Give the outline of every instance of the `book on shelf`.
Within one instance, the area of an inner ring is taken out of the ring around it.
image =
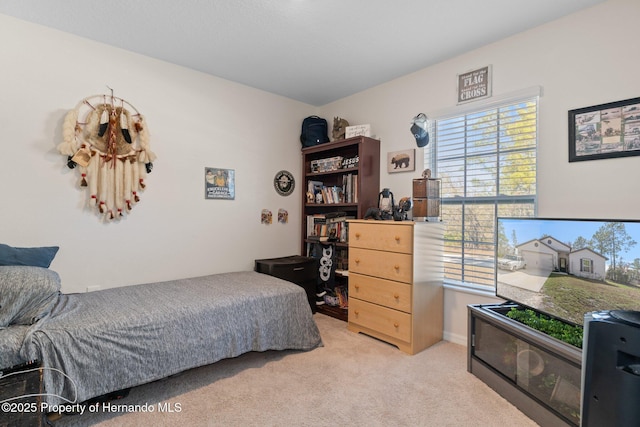
[[[331,204],[344,203],[344,192],[342,187],[336,186],[323,186],[320,191],[321,191],[323,203],[327,204]]]
[[[346,174],[348,175],[343,175],[343,185],[345,196],[345,202],[347,203],[351,203],[352,198],[352,194],[351,190],[352,186],[351,179],[349,178],[351,174]]]
[[[308,240],[314,242],[314,241],[321,242],[329,242],[329,237],[327,236],[317,236],[313,235],[307,237]]]
[[[331,212],[324,214],[319,214],[307,215],[307,239],[311,241],[319,241],[344,242],[348,234],[346,233],[347,225],[346,221],[347,217],[346,212]]]
[[[307,215],[307,237],[311,240],[319,240],[323,235],[323,226],[326,233],[326,217],[322,214],[314,214],[312,215]]]
[[[353,186],[353,203],[358,203],[358,193],[359,195],[358,188],[357,179],[354,179]]]
[[[307,191],[309,195],[309,203],[337,204],[338,203],[358,203],[357,184],[357,174],[350,173],[342,175],[342,185],[325,185],[324,181],[310,180],[307,183]]]
[[[350,173],[343,175],[344,202],[348,203],[357,203],[357,175]]]
[[[347,216],[346,212],[338,211],[334,212],[331,212],[324,214],[327,223],[332,223],[336,222],[345,221]]]
[[[340,308],[344,309],[348,308],[348,293],[347,288],[343,286],[339,286],[334,289],[334,293],[335,292],[338,299]]]
[[[346,276],[348,275],[348,249],[340,249],[337,251],[336,262],[336,271],[340,270],[341,271],[341,275]]]

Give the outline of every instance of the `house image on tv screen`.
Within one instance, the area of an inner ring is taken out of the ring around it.
[[[604,280],[606,271],[606,262],[608,258],[586,247],[574,250],[568,245],[558,240],[551,236],[547,236],[539,239],[534,239],[517,246],[517,252],[524,260],[525,268],[538,271],[543,274],[549,274],[554,271],[562,272],[584,278],[598,280]]]

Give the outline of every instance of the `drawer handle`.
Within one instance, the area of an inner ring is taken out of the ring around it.
[[[399,323],[398,322],[394,322],[394,327],[397,328],[399,327]]]
[[[397,242],[401,241],[400,240],[400,236],[395,236],[396,243]]]
[[[394,268],[396,271],[400,269],[400,266],[396,264],[395,266],[394,264]]]
[[[355,286],[354,284],[355,289],[358,290],[359,290],[359,288],[360,286],[356,284]]]
[[[356,232],[355,235],[356,238],[360,238],[360,233],[358,232]]]
[[[357,310],[355,310],[354,313],[356,316],[359,315],[359,311]]]
[[[397,301],[399,299],[399,295],[400,294],[396,293],[395,292],[394,297]]]
[[[357,264],[360,262],[359,258],[357,258],[353,261]]]

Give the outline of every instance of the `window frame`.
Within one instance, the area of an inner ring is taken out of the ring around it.
[[[502,203],[516,203],[522,200],[533,205],[532,217],[537,217],[538,203],[538,153],[540,110],[540,100],[542,93],[541,87],[537,86],[490,99],[462,105],[429,114],[430,124],[430,132],[433,136],[431,144],[424,148],[424,167],[431,169],[434,177],[439,178],[437,159],[438,153],[438,136],[435,131],[437,122],[458,117],[462,117],[481,112],[535,99],[536,103],[536,136],[534,150],[536,162],[536,171],[533,195],[521,196],[496,195],[485,197],[464,197],[464,202],[458,202],[463,210],[468,203],[485,203],[492,200],[494,222],[498,218],[498,206]],[[445,276],[444,283],[447,287],[463,291],[495,296],[496,278],[496,268],[494,263],[493,270],[493,285],[488,285],[464,280],[465,274],[461,273],[462,280],[458,280]],[[461,241],[461,270],[465,269],[464,247],[465,237]],[[497,230],[494,223],[493,228],[493,242],[489,242],[495,250],[497,246]],[[500,176],[495,177],[495,184],[499,186]],[[443,197],[441,202],[443,206],[447,204],[447,200]],[[495,153],[499,157],[501,151],[496,147]],[[496,251],[490,259],[494,260]],[[463,223],[461,233],[465,231]],[[446,222],[446,216],[441,219]]]

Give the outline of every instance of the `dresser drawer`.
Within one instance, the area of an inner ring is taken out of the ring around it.
[[[367,223],[353,222],[349,222],[349,247],[356,247],[411,254],[413,249],[413,226],[393,221],[388,223],[382,222],[368,221]]]
[[[349,273],[353,272],[375,277],[408,283],[412,283],[413,277],[412,255],[381,251],[350,247],[349,254]]]
[[[406,313],[353,298],[349,300],[348,317],[349,322],[394,338],[406,342],[411,342],[411,315]]]
[[[404,283],[393,281],[352,273],[349,277],[349,287],[348,296],[356,298],[398,310],[411,314],[411,285]]]

